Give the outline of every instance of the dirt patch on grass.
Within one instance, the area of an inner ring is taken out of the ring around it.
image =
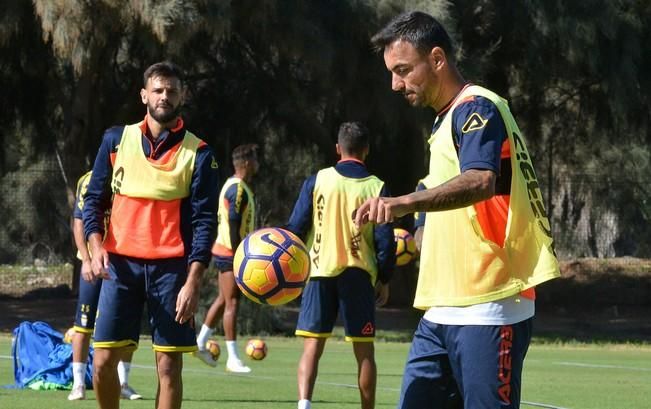
[[[561,263],[562,277],[540,286],[537,290],[537,312],[534,324],[535,336],[551,339],[573,339],[591,341],[618,341],[651,342],[651,260],[627,258],[612,259],[582,259]],[[24,320],[33,321],[38,320],[47,322],[55,328],[63,330],[72,325],[77,300],[67,286],[28,291],[22,298],[0,297],[0,332],[9,332]],[[378,310],[377,325],[380,329],[411,332],[415,328],[421,313],[411,308],[393,306]],[[292,326],[298,311],[294,308],[286,312],[285,317],[288,326]]]

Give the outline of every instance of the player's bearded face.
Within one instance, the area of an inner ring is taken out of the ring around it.
[[[157,122],[162,123],[166,123],[171,121],[178,117],[180,113],[181,109],[181,103],[178,103],[175,107],[171,105],[168,101],[162,101],[160,102],[148,102],[147,106],[149,115],[154,118]]]
[[[168,123],[174,120],[179,116],[182,106],[183,101],[180,81],[176,78],[168,78],[159,76],[148,79],[147,87],[141,91],[142,102],[146,104],[148,113],[153,119],[162,124]]]

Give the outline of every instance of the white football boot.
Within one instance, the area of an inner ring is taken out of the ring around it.
[[[80,400],[84,400],[85,398],[85,385],[81,384],[79,385],[74,385],[70,393],[67,398],[70,401]]]
[[[140,394],[136,393],[134,389],[127,384],[123,384],[122,386],[121,384],[121,398],[123,399],[134,400],[138,400],[143,398]]]
[[[227,372],[238,373],[250,373],[251,369],[247,366],[244,365],[240,359],[236,358],[229,358],[227,361],[226,366],[226,370]]]
[[[212,354],[207,350],[206,349],[202,350],[201,349],[192,353],[192,355],[200,360],[207,365],[211,367],[216,367],[218,362],[214,359]]]

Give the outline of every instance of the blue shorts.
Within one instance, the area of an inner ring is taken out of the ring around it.
[[[104,348],[137,347],[139,339],[141,319],[146,302],[152,334],[153,350],[165,352],[191,352],[197,350],[194,318],[181,325],[175,321],[177,296],[187,277],[187,261],[183,258],[156,260],[147,260],[117,255],[109,253],[109,272],[111,279],[104,280],[100,296],[94,338],[94,347]]]
[[[95,324],[99,297],[102,284],[102,280],[97,280],[93,283],[88,282],[81,277],[80,276],[79,287],[79,292],[76,312],[74,326],[76,332],[92,334]]]
[[[231,272],[234,270],[233,265],[234,256],[220,256],[214,255],[213,258],[215,267],[219,273],[227,272]]]
[[[437,324],[421,319],[413,338],[404,373],[399,408],[447,409],[451,389],[458,387],[465,408],[520,408],[521,377],[524,359],[531,339],[532,318],[515,324],[499,326],[479,325],[447,325]]]
[[[341,310],[345,330],[346,340],[356,342],[372,342],[375,334],[375,294],[369,274],[365,271],[357,268],[349,268],[336,277],[316,277],[309,280],[303,292],[297,327],[295,334],[300,336],[311,337],[330,337],[339,311]]]

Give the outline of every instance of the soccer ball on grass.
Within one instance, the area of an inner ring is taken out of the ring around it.
[[[248,341],[245,349],[247,356],[254,360],[261,360],[265,358],[267,354],[267,348],[266,344],[263,340],[257,339],[252,339]]]

